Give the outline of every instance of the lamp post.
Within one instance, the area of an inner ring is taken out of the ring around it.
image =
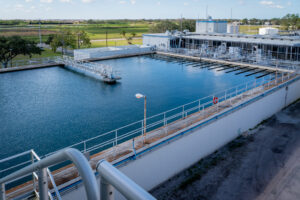
[[[12,69],[12,50],[14,49],[10,48],[9,51],[10,49],[10,66]]]
[[[143,125],[144,131],[143,132],[144,138],[144,142],[145,144],[145,140],[146,128],[146,110],[147,112],[146,105],[146,95],[145,95],[138,93],[134,96],[136,96],[136,98],[141,99],[139,98],[144,98],[144,121]]]

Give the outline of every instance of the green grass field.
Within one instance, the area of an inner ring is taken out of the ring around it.
[[[136,33],[136,37],[141,37],[143,33],[148,33],[151,23],[147,22],[141,23],[135,23],[131,22],[131,23],[107,24],[91,24],[69,25],[42,25],[41,30],[42,36],[42,40],[45,42],[50,34],[54,34],[63,30],[71,30],[73,31],[78,30],[82,30],[86,31],[89,36],[91,40],[105,39],[107,34],[107,38],[110,39],[118,38],[122,38],[121,32],[125,30],[128,36],[132,33]],[[25,38],[33,40],[39,43],[39,27],[36,25],[32,26],[27,26],[23,27],[13,26],[0,26],[0,35],[9,36],[15,35],[19,35]]]
[[[111,40],[109,41],[108,42],[108,46],[119,46],[128,45],[127,41],[125,40],[117,40],[113,41]],[[106,41],[94,41],[93,43],[92,41],[92,46],[91,46],[92,48],[101,47],[106,47]],[[142,43],[142,39],[133,39],[132,42],[132,44],[139,45],[143,44]]]

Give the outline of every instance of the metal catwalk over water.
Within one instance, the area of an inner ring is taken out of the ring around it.
[[[116,75],[117,72],[113,70],[114,69],[110,66],[97,63],[93,63],[86,61],[74,60],[73,58],[66,56],[62,57],[64,58],[56,58],[55,61],[57,63],[61,63],[65,65],[65,66],[75,70],[75,71],[94,76],[94,77],[102,79],[104,82],[109,83],[115,83],[116,81],[121,79],[122,78]]]

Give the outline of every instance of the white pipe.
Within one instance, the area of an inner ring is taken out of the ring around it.
[[[101,181],[103,180],[105,184],[109,183],[125,196],[125,198],[129,199],[130,200],[155,200],[155,198],[141,187],[134,182],[124,174],[108,162],[106,160],[102,160],[98,162],[96,169],[99,173],[101,177]],[[104,196],[102,197],[106,199],[102,199],[100,200],[105,200],[110,197],[108,196]],[[106,195],[107,193],[109,194],[110,193],[106,191]],[[100,187],[104,189],[106,187]],[[105,191],[101,191],[102,194]]]
[[[75,149],[65,149],[58,152],[52,155],[32,164],[17,171],[1,179],[0,180],[0,184],[4,184],[9,181],[13,180],[17,178],[39,170],[62,162],[67,160],[71,160],[77,168],[81,177],[82,177],[86,192],[87,198],[90,200],[99,200],[100,198],[100,194],[97,186],[97,182],[94,174],[87,160],[83,154],[79,151]]]

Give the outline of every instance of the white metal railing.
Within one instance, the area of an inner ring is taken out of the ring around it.
[[[9,182],[17,180],[29,175],[32,172],[34,181],[38,177],[38,188],[39,190],[38,195],[38,199],[45,200],[49,198],[48,187],[47,168],[65,161],[68,160],[72,161],[76,167],[83,180],[84,186],[85,186],[86,194],[89,200],[96,200],[100,199],[100,195],[96,179],[91,167],[85,157],[78,150],[74,149],[64,149],[50,156],[33,163],[18,170],[0,179],[0,200],[6,200],[5,184],[8,184]]]
[[[8,63],[7,67],[9,68],[12,67],[16,67],[32,65],[44,64],[55,63],[54,61],[58,58],[60,58],[60,56],[52,56],[54,57],[50,57],[34,58],[18,60],[12,60],[12,61]]]
[[[0,179],[0,200],[6,200],[6,194],[5,185],[10,181],[14,181],[31,173],[33,174],[33,181],[35,186],[35,179],[38,179],[38,193],[35,187],[33,190],[37,198],[43,200],[53,199],[49,191],[48,179],[47,175],[48,167],[58,164],[66,160],[72,161],[76,167],[83,181],[86,193],[87,200],[100,200],[100,190],[101,188],[101,200],[108,200],[113,199],[113,187],[122,193],[127,199],[134,200],[155,200],[155,198],[125,175],[105,160],[99,161],[96,168],[100,175],[100,188],[98,186],[96,178],[90,165],[85,157],[82,153],[75,149],[68,148],[60,151],[50,156],[40,159],[33,151],[32,154],[37,160],[37,161],[28,166],[22,168]],[[61,198],[57,189],[55,196]],[[53,177],[49,176],[52,182]]]
[[[272,67],[276,69],[280,69],[295,70],[300,67],[300,61],[295,61],[285,60],[278,58],[274,58],[270,57],[262,56],[258,59],[256,54],[254,54],[251,52],[244,52],[243,50],[240,56],[235,56],[238,54],[231,54],[226,51],[227,53],[222,54],[222,53],[218,54],[215,50],[211,50],[207,49],[207,51],[203,51],[200,46],[200,50],[199,48],[194,49],[182,48],[157,48],[157,51],[169,53],[173,53],[177,54],[203,58],[209,58],[217,60],[236,62],[241,63],[252,64],[256,64],[264,66]]]
[[[111,66],[98,63],[94,63],[80,60],[74,60],[72,57],[66,56],[61,57],[57,57],[55,60],[56,63],[62,63],[68,66],[74,67],[80,69],[84,71],[93,73],[102,77],[114,79],[115,78],[116,78],[120,79],[116,76],[117,72],[113,70],[113,69]]]

